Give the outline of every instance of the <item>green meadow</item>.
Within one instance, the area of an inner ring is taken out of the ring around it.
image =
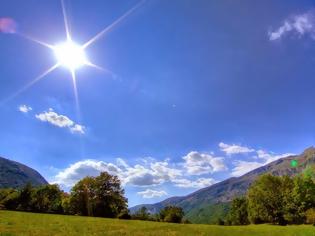
[[[315,227],[310,225],[290,226],[259,225],[239,226],[222,226],[194,224],[177,224],[128,220],[110,219],[91,217],[72,216],[45,214],[29,213],[9,211],[0,211],[0,236],[19,235],[30,235],[34,236],[57,235],[66,235],[68,236],[75,235],[151,235],[155,236],[176,235],[198,235],[221,236],[276,236],[315,236]]]

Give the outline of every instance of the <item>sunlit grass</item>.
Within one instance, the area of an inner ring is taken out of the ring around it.
[[[40,214],[19,212],[7,211],[0,211],[0,235],[32,235],[36,236],[55,235],[65,235],[69,236],[74,235],[156,235],[160,236],[169,235],[199,235],[222,236],[276,236],[315,236],[315,227],[310,225],[294,226],[253,225],[247,226],[226,226],[204,225],[197,225],[191,224],[189,225],[139,221],[97,218],[93,217],[67,216],[60,215]]]

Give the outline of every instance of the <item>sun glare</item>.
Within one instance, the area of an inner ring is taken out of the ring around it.
[[[67,41],[67,42],[57,45],[53,49],[57,60],[59,65],[63,66],[71,70],[74,70],[84,65],[88,64],[88,61],[85,53],[83,48],[72,41]]]

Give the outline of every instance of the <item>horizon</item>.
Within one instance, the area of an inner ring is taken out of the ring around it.
[[[241,176],[249,171],[291,154],[299,154],[306,148],[314,145],[315,117],[313,93],[314,81],[313,51],[315,47],[315,9],[312,1],[260,2],[246,1],[239,3],[229,1],[211,2],[203,0],[197,2],[177,0],[171,2],[127,0],[120,2],[72,0],[43,2],[39,0],[31,0],[26,3],[15,0],[3,0],[0,10],[1,73],[0,102],[1,123],[0,156],[22,163],[35,169],[50,183],[58,183],[66,192],[78,180],[88,175],[95,176],[104,171],[117,175],[123,184],[130,207],[140,204],[155,203],[173,196],[183,196],[231,177]],[[75,51],[77,46],[88,45],[73,57],[64,54],[64,44],[67,40],[67,30],[73,42],[70,52]],[[41,76],[48,69],[57,63],[56,68]],[[50,45],[59,50],[56,58],[56,50],[51,50]]]

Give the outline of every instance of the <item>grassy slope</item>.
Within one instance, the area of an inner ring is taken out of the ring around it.
[[[230,203],[220,203],[211,205],[205,204],[194,208],[187,213],[185,217],[194,223],[215,224],[217,223],[218,218],[225,219],[225,218],[228,213],[230,207]]]
[[[0,211],[0,235],[30,235],[34,236],[59,235],[65,235],[69,236],[74,235],[156,235],[191,235],[232,236],[276,236],[315,236],[315,226],[287,226],[283,227],[279,226],[264,225],[238,226],[223,226],[201,225],[186,225],[138,221],[128,221],[113,219],[96,218],[90,217],[68,216],[28,213],[4,211]]]

